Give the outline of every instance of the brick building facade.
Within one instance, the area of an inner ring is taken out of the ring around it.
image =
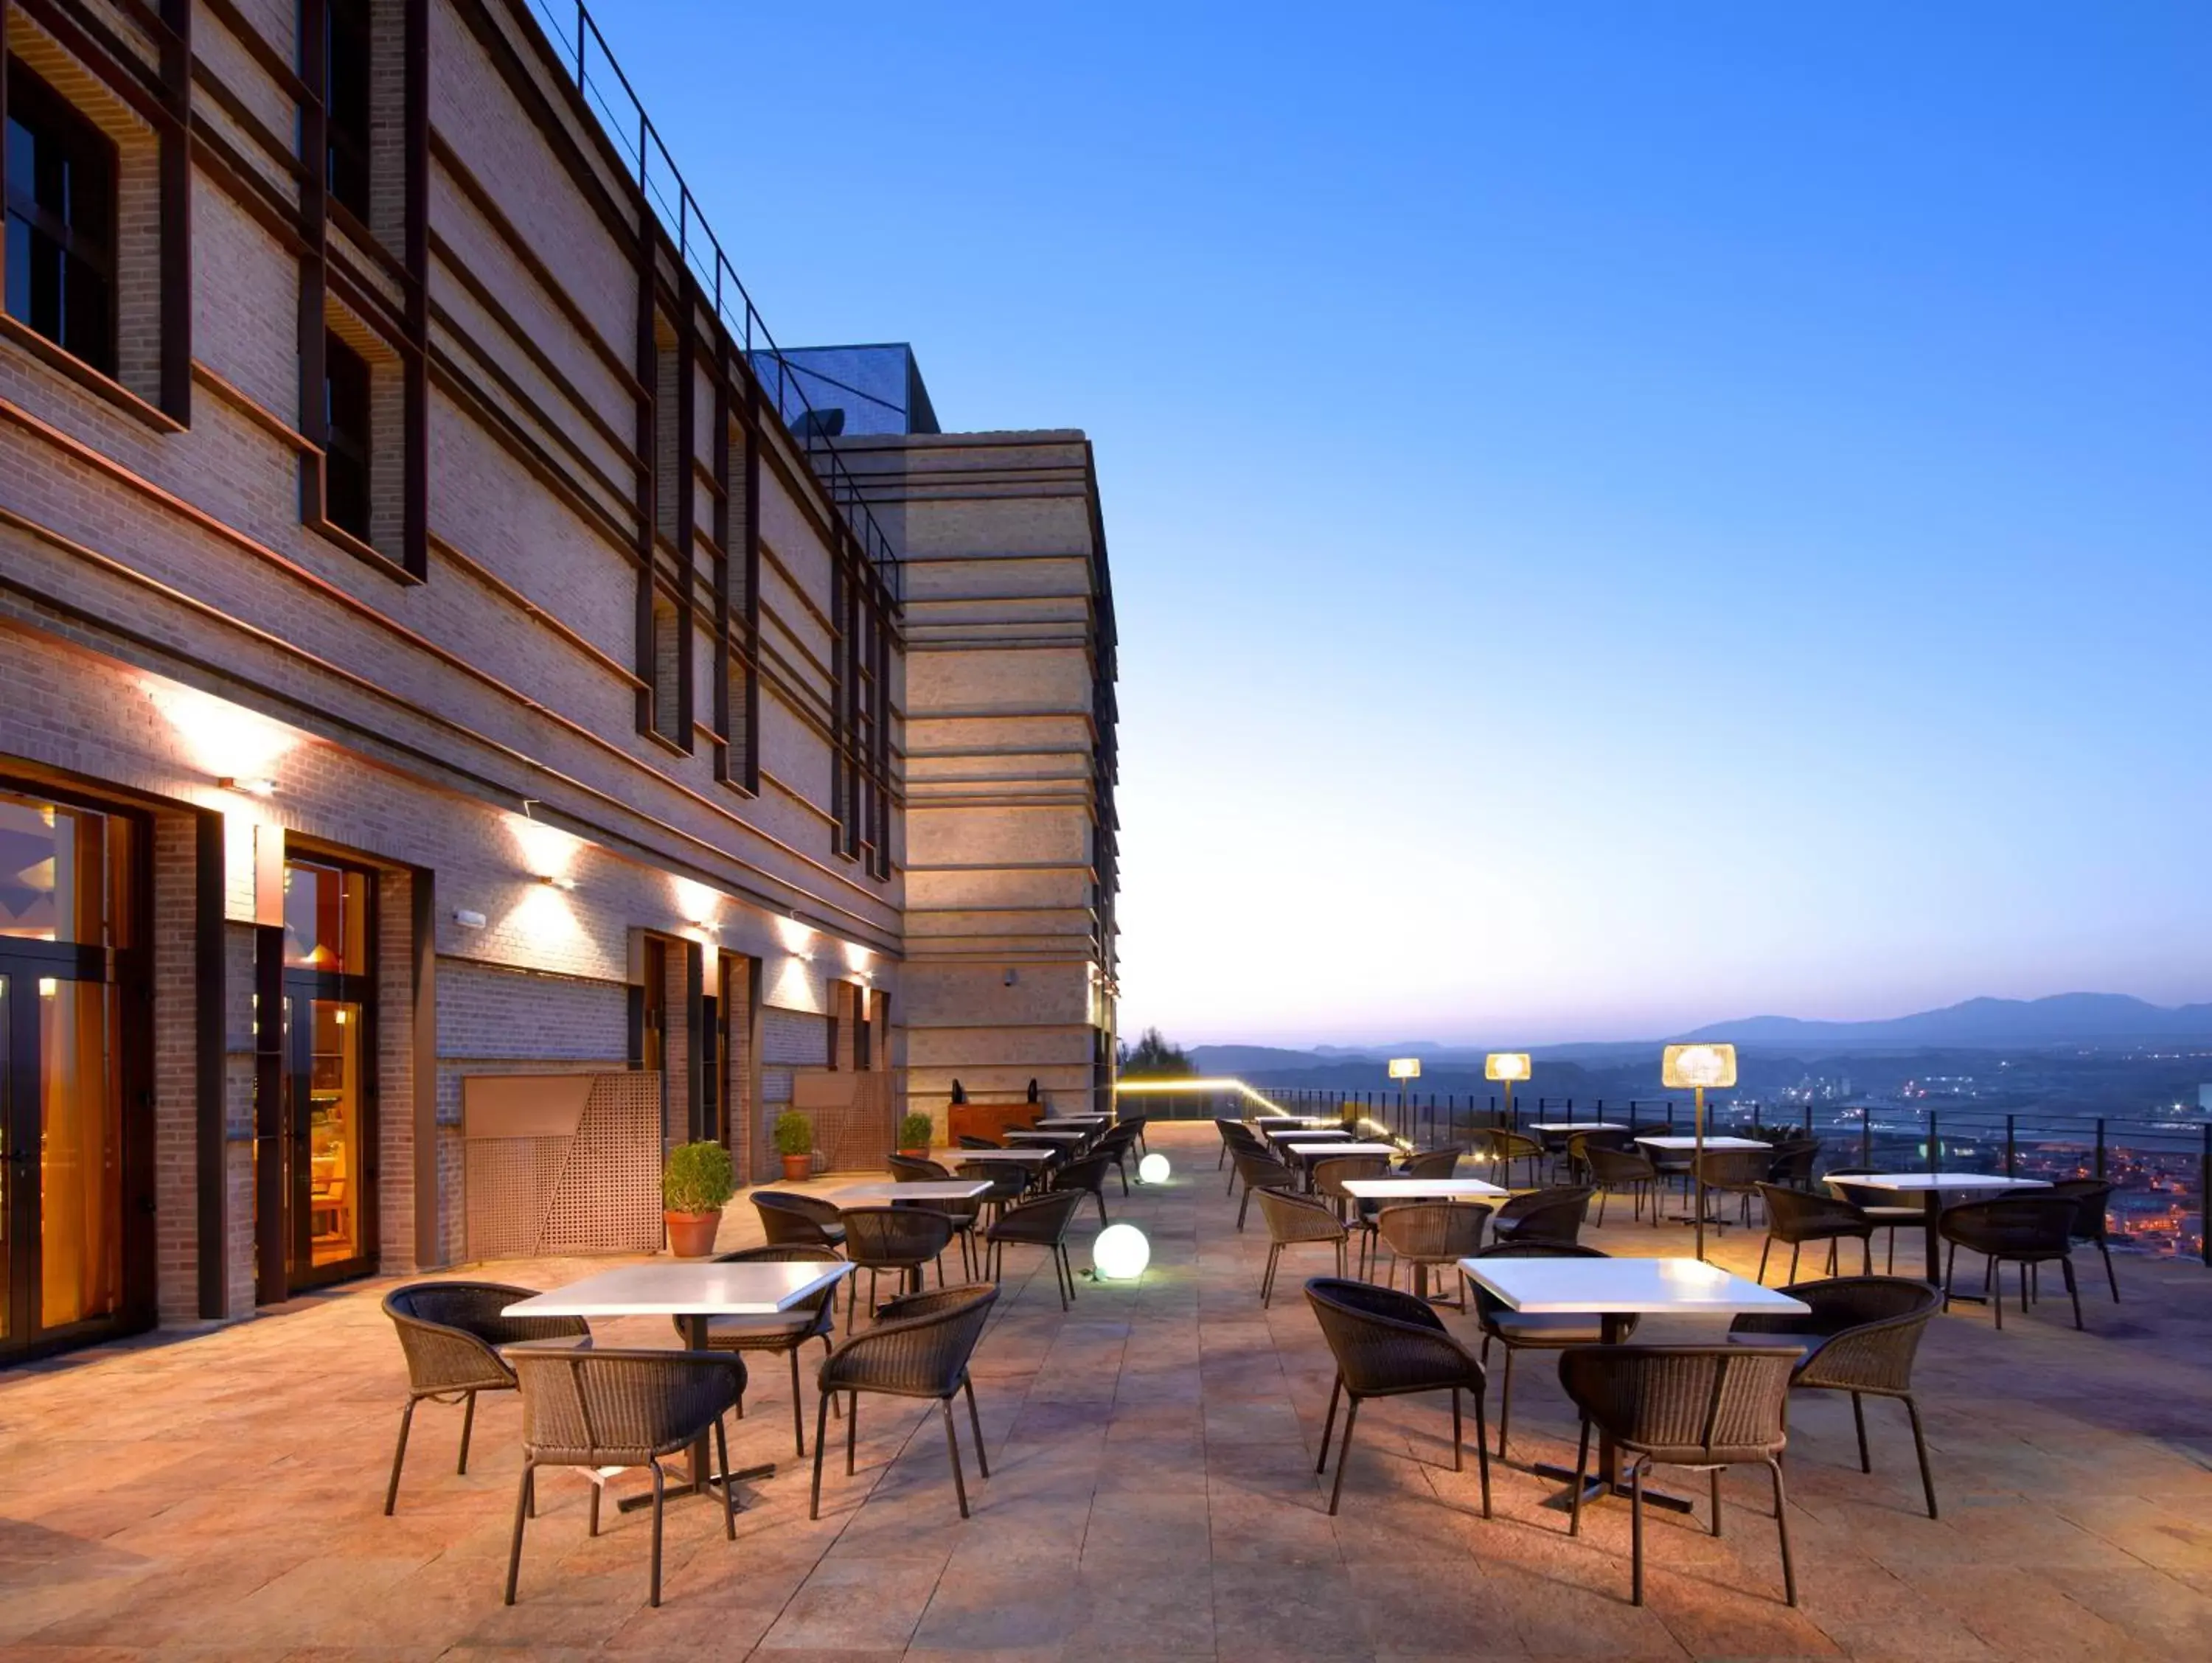
[[[3,0],[8,304],[0,319],[0,1067],[7,1071],[0,1361],[148,1325],[230,1320],[325,1279],[455,1262],[463,1253],[463,1082],[476,1075],[658,1071],[668,1138],[721,1137],[750,1177],[796,1069],[903,1070],[916,930],[908,908],[907,528],[880,477],[863,490],[760,351],[750,306],[656,149],[646,173],[578,94],[574,43],[554,41],[528,0]],[[1081,967],[1083,1043],[1111,1057],[1110,616],[1087,447],[1066,435],[1090,507],[1083,584],[1096,592],[1081,749],[1107,759],[1085,812],[1110,828],[1049,905],[1091,921],[1047,956]],[[1020,1012],[983,1009],[962,1057],[1035,1075]],[[1053,1073],[1054,1091],[1088,1095],[1106,1076],[1091,1065]],[[983,944],[1011,981],[1029,941]]]

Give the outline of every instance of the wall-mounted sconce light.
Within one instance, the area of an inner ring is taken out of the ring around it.
[[[1009,987],[1016,986],[1018,979],[1016,970],[1012,968],[1006,968],[1003,973],[1003,985]]]
[[[541,875],[538,881],[563,891],[574,891],[577,887],[576,880],[570,877],[549,873]]]
[[[235,791],[265,799],[273,797],[279,789],[273,780],[221,776],[216,782],[221,788]]]
[[[481,930],[486,927],[488,921],[485,913],[470,909],[459,908],[454,910],[452,915],[453,922],[459,927],[470,930]]]

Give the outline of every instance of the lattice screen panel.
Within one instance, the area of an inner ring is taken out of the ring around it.
[[[657,1251],[662,1243],[660,1178],[662,1168],[661,1085],[659,1073],[619,1072],[580,1077],[483,1078],[471,1083],[486,1088],[467,1106],[464,1169],[465,1253],[473,1260],[580,1252]]]

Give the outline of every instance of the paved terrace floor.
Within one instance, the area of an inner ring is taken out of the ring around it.
[[[1790,1480],[1803,1606],[1784,1606],[1762,1473],[1732,1480],[1727,1535],[1651,1514],[1648,1605],[1628,1604],[1626,1504],[1596,1507],[1576,1540],[1526,1461],[1572,1456],[1565,1403],[1543,1358],[1520,1372],[1513,1466],[1497,1469],[1495,1521],[1479,1518],[1474,1472],[1451,1472],[1444,1400],[1379,1402],[1363,1413],[1341,1516],[1330,1520],[1313,1465],[1332,1369],[1297,1286],[1324,1255],[1287,1270],[1273,1310],[1258,1306],[1262,1232],[1234,1233],[1207,1126],[1156,1128],[1177,1176],[1112,1206],[1151,1235],[1155,1265],[1139,1288],[1085,1284],[1063,1317],[1047,1276],[1016,1264],[974,1367],[994,1476],[973,1484],[974,1519],[957,1518],[935,1409],[865,1399],[858,1478],[831,1460],[821,1522],[809,1523],[779,1360],[757,1367],[732,1456],[785,1465],[747,1492],[734,1545],[722,1539],[719,1509],[685,1501],[669,1510],[665,1605],[646,1606],[647,1515],[634,1512],[589,1541],[580,1477],[545,1478],[514,1609],[498,1601],[519,1461],[515,1399],[483,1401],[470,1474],[453,1472],[459,1413],[428,1406],[418,1417],[398,1515],[380,1513],[404,1374],[374,1283],[195,1338],[137,1342],[0,1376],[0,1656],[43,1660],[563,1659],[643,1654],[799,1663],[832,1659],[1759,1657],[2177,1660],[2212,1656],[2212,1272],[2127,1260],[2117,1308],[2085,1267],[2089,1332],[2075,1334],[2051,1301],[1998,1334],[1978,1308],[1936,1321],[1920,1368],[1943,1518],[1923,1516],[1902,1412],[1870,1404],[1877,1472],[1857,1472],[1846,1404],[1814,1394],[1794,1404]],[[1626,1227],[1620,1208],[1592,1239],[1620,1253],[1686,1250],[1681,1229]],[[563,1259],[497,1265],[501,1278],[552,1286],[597,1266]],[[607,1323],[607,1338],[667,1343],[666,1325]],[[742,1197],[725,1223],[726,1247],[757,1236]],[[1732,1229],[1718,1256],[1747,1268],[1758,1241]]]

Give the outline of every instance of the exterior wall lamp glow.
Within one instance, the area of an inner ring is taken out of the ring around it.
[[[1705,1133],[1704,1093],[1708,1089],[1734,1088],[1738,1077],[1735,1049],[1732,1044],[1681,1044],[1667,1046],[1662,1054],[1662,1083],[1669,1089],[1692,1089],[1694,1095],[1694,1140],[1693,1170],[1695,1193],[1696,1257],[1704,1259],[1704,1224],[1705,1221],[1705,1190],[1702,1166]]]
[[[232,776],[220,776],[217,780],[219,787],[266,799],[274,796],[278,788],[275,780],[264,778],[245,778]]]
[[[577,882],[574,877],[564,875],[548,873],[540,875],[538,881],[544,883],[565,892],[573,891],[577,888]]]

